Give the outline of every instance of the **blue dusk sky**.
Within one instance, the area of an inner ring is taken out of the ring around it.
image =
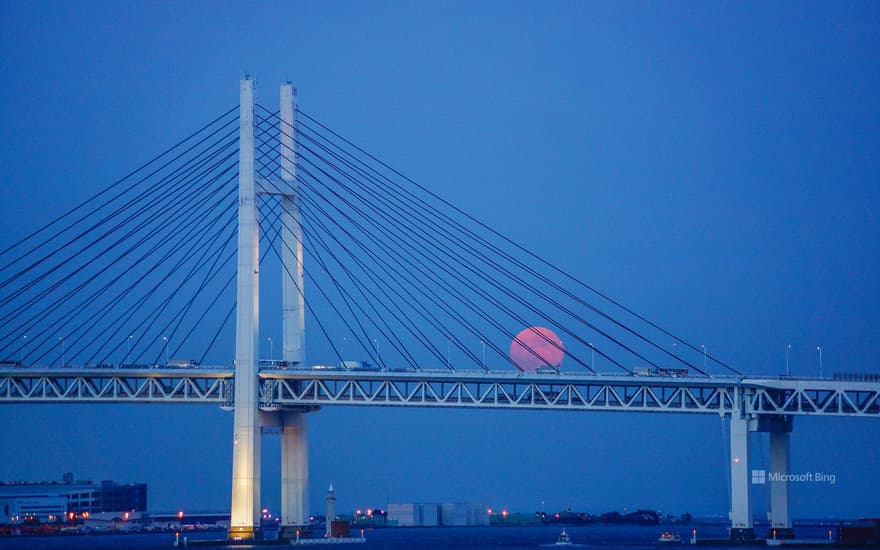
[[[788,344],[793,375],[818,375],[817,345],[822,347],[825,372],[880,372],[880,163],[880,3],[860,2],[7,2],[0,4],[0,67],[4,89],[0,112],[0,247],[4,247],[98,191],[237,103],[240,77],[254,74],[261,103],[275,106],[279,84],[289,79],[297,87],[299,107],[492,227],[748,374],[782,374]],[[475,501],[515,510],[572,508],[593,513],[644,506],[672,513],[725,515],[728,509],[721,422],[715,416],[342,408],[327,407],[309,417],[312,511],[321,512],[325,487],[334,482],[340,511],[407,501]],[[211,406],[137,406],[3,405],[0,480],[58,480],[66,470],[83,479],[148,482],[151,510],[229,508],[233,414]],[[791,505],[795,517],[880,515],[879,420],[795,418],[791,471],[835,473],[836,484],[794,484]],[[280,501],[278,436],[264,437],[263,500],[273,510]],[[767,460],[767,441],[755,443],[754,460]],[[765,512],[767,494],[757,490],[754,509]],[[263,336],[279,327],[269,320]]]

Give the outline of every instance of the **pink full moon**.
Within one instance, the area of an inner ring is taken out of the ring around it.
[[[519,333],[511,343],[509,355],[511,360],[517,367],[526,372],[535,372],[541,366],[559,367],[564,357],[564,349],[561,339],[551,330],[544,327],[529,327]]]

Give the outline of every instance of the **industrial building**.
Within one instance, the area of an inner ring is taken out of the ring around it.
[[[72,473],[66,473],[61,481],[45,482],[0,482],[0,524],[14,524],[29,521],[51,522],[105,512],[144,512],[147,507],[147,484],[120,484],[113,481],[102,481],[98,483],[90,481],[74,481]]]
[[[387,506],[387,515],[389,523],[402,527],[473,526],[485,526],[489,524],[489,517],[486,505],[474,503],[405,503],[393,504]]]

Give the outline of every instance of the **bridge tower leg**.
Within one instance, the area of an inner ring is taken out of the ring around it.
[[[795,538],[789,513],[789,482],[787,477],[790,472],[790,435],[792,427],[792,417],[774,417],[768,428],[769,433],[770,473],[775,475],[767,480],[770,485],[770,513],[771,527],[767,537],[772,537],[774,530],[776,539],[791,539]]]
[[[259,404],[256,355],[258,342],[259,296],[258,289],[259,241],[255,187],[254,148],[254,80],[247,77],[240,82],[240,128],[239,193],[236,338],[235,361],[233,462],[231,516],[228,537],[233,540],[251,540],[259,537],[261,430],[258,408]]]
[[[738,542],[755,540],[752,517],[750,456],[751,452],[750,438],[753,422],[743,412],[741,407],[737,407],[732,411],[730,423],[730,448],[731,506],[730,519],[731,523],[730,540]]]
[[[283,360],[292,364],[305,362],[305,343],[302,229],[294,151],[295,91],[291,83],[280,86],[281,179],[287,183],[281,202],[282,210],[282,286]],[[292,539],[296,530],[308,525],[308,508],[309,504],[308,485],[307,421],[306,412],[286,411],[282,413],[281,447],[282,451],[281,516],[282,520],[280,536]]]

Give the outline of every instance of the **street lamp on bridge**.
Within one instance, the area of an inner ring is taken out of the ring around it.
[[[591,342],[588,344],[591,349],[591,368],[594,372],[595,370],[595,349],[592,342],[591,344]]]
[[[822,371],[822,350],[821,346],[817,346],[818,355],[819,363],[819,376],[821,379],[823,374]]]
[[[790,376],[789,359],[790,353],[792,346],[789,344],[786,349],[786,377]]]

